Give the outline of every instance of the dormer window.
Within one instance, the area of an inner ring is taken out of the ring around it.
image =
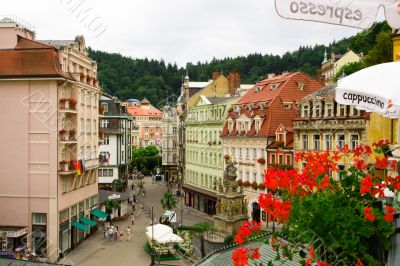
[[[304,104],[302,110],[302,117],[304,118],[308,118],[309,116],[309,106],[308,104]]]
[[[259,105],[261,110],[263,110],[265,108],[266,104],[265,102],[260,102]]]
[[[261,86],[257,86],[255,91],[258,92],[259,92],[264,88]]]
[[[233,129],[233,121],[229,121],[228,124],[228,131],[230,134]]]
[[[303,83],[298,83],[298,86],[299,90],[304,91],[305,87],[305,84]]]
[[[290,102],[284,102],[283,105],[284,103],[284,108],[288,110],[290,110],[292,107],[292,103]]]
[[[319,116],[320,118],[321,112],[321,107],[320,103],[314,103],[314,117],[318,118]]]
[[[271,84],[271,89],[269,90],[273,91],[277,89],[279,85],[280,84]]]
[[[233,108],[235,112],[240,112],[241,110],[241,106],[239,105],[235,105]]]
[[[249,104],[247,105],[248,109],[248,110],[252,110],[254,104]]]

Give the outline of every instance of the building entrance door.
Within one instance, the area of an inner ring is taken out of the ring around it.
[[[261,213],[259,204],[256,202],[255,201],[252,205],[252,220],[256,222],[260,222],[260,215]]]

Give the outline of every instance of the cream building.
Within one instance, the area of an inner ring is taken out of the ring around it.
[[[165,105],[163,109],[162,130],[162,164],[164,172],[164,179],[167,183],[171,178],[177,178],[178,176],[177,170],[178,162],[178,124],[177,109],[169,105]]]
[[[231,105],[237,101],[239,97],[208,97],[200,94],[196,102],[188,112],[186,120],[186,148],[185,183],[184,187],[185,193],[185,205],[196,209],[211,215],[216,213],[215,207],[217,198],[216,193],[216,183],[221,181],[223,174],[223,152],[222,143],[220,136]]]
[[[0,106],[0,121],[8,126],[2,128],[3,152],[0,161],[0,227],[1,249],[12,253],[26,241],[30,250],[52,262],[56,261],[60,254],[74,247],[95,230],[87,223],[94,224],[96,219],[92,212],[97,208],[98,128],[99,115],[98,102],[100,91],[97,79],[97,64],[88,57],[84,38],[79,36],[69,41],[34,41],[35,33],[27,27],[12,19],[2,19],[0,25],[0,99],[6,99]],[[17,166],[9,162],[19,162]]]
[[[324,59],[322,63],[321,70],[320,68],[322,78],[325,80],[326,85],[331,84],[335,82],[335,77],[342,67],[348,64],[361,61],[362,59],[362,55],[357,55],[354,51],[350,50],[348,52],[343,55],[337,54],[332,53],[330,59],[327,58],[327,54],[325,50]]]

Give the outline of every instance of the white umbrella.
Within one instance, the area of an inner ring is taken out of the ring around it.
[[[149,239],[152,239],[157,242],[161,244],[174,243],[182,242],[183,240],[182,238],[175,234],[173,234],[173,229],[168,226],[161,224],[158,224],[154,225],[154,239],[153,238],[152,228],[153,226],[146,227],[146,234]]]
[[[376,112],[391,118],[400,118],[400,81],[399,77],[400,71],[400,62],[393,62],[389,63],[385,63],[366,68],[339,80],[336,92],[336,101],[341,104],[354,106],[358,109],[365,110],[371,112]]]

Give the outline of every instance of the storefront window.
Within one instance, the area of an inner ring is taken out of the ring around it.
[[[42,257],[46,257],[47,251],[47,214],[45,213],[33,213],[32,216],[32,250],[37,256]]]

